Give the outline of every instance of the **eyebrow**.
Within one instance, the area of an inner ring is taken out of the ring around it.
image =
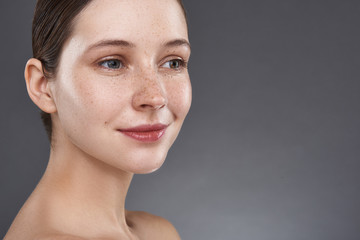
[[[187,48],[191,49],[191,45],[190,44],[187,40],[183,39],[176,39],[165,43],[164,45],[167,47],[171,47],[184,46],[189,47]]]
[[[124,40],[103,40],[98,42],[94,44],[93,44],[88,47],[88,50],[91,50],[97,48],[109,46],[118,46],[123,47],[134,48],[135,46],[136,45],[132,43]]]
[[[98,42],[91,45],[87,48],[88,51],[94,49],[102,47],[113,46],[125,47],[130,48],[134,48],[135,46],[135,44],[124,40],[113,40],[109,39],[111,40],[103,40]],[[172,47],[185,46],[191,49],[190,43],[187,40],[183,39],[177,39],[164,43],[166,44],[162,44],[166,47]]]

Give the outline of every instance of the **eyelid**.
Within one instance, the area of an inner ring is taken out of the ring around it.
[[[113,56],[109,56],[101,58],[100,59],[95,61],[95,65],[100,68],[103,69],[111,71],[118,71],[126,67],[125,61],[124,60],[122,56],[118,55],[111,55]],[[115,60],[121,62],[121,66],[117,69],[113,69],[102,66],[103,63],[107,61],[110,61]]]
[[[188,64],[188,61],[181,57],[177,56],[172,56],[165,58],[164,62],[163,60],[160,66],[164,66],[167,63],[171,61],[178,61],[180,62],[180,66],[179,68],[171,69],[173,70],[179,70],[185,68],[187,68]],[[170,69],[172,68],[168,68]]]

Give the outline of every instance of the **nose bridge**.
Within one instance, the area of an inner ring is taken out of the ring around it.
[[[159,109],[163,107],[167,104],[167,100],[164,87],[158,74],[155,68],[147,64],[147,67],[139,67],[134,80],[136,84],[137,88],[133,97],[133,104],[136,109]]]

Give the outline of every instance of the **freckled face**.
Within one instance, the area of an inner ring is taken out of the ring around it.
[[[123,170],[136,173],[152,172],[161,166],[170,147],[176,138],[191,105],[191,87],[187,69],[187,62],[190,56],[186,23],[180,5],[174,0],[94,0],[77,17],[72,35],[64,46],[56,79],[50,83],[57,111],[53,116],[56,133],[60,132],[77,153],[95,158]],[[136,131],[145,131],[137,128],[144,127],[168,126],[164,131],[153,132],[153,139],[146,133],[134,133],[137,137],[131,137],[131,134],[124,134],[124,130],[136,128]]]

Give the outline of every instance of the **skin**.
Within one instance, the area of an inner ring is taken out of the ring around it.
[[[53,121],[53,139],[48,166],[41,180],[16,217],[4,240],[35,239],[181,239],[171,223],[164,219],[144,212],[131,212],[125,210],[125,198],[134,173],[149,173],[158,169],[163,163],[170,147],[176,138],[191,105],[191,86],[186,64],[190,55],[186,22],[180,7],[176,1],[160,0],[94,0],[77,16],[72,34],[64,46],[55,78],[48,80],[43,76],[41,63],[35,59],[30,59],[26,65],[25,76],[29,96],[40,109],[51,114]],[[156,142],[145,143],[126,136],[117,130],[145,124],[155,124],[160,123],[168,125],[165,135]]]

